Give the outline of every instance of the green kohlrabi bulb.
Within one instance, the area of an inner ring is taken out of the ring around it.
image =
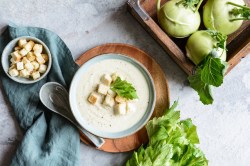
[[[208,0],[206,4],[204,5],[203,14],[203,22],[207,29],[210,29],[218,31],[225,35],[228,35],[234,32],[238,29],[239,29],[243,22],[243,20],[238,20],[232,21],[232,19],[239,17],[241,16],[235,16],[230,12],[236,7],[227,3],[230,2],[240,5],[245,5],[244,1],[242,0]]]
[[[160,0],[158,0],[158,10],[157,15],[158,17],[158,21],[162,29],[169,35],[173,37],[179,38],[183,38],[188,36],[198,30],[201,21],[199,12],[193,8],[185,6],[181,3],[180,2],[179,4],[180,0],[171,0],[167,2],[161,7],[160,6]]]
[[[216,48],[217,42],[208,31],[202,30],[200,31],[198,31],[192,34],[189,38],[186,45],[186,53],[189,59],[196,65],[197,65],[212,51],[216,51],[217,54],[220,59],[224,61],[226,60],[226,50],[218,47],[219,48]],[[226,45],[226,42],[223,44]]]

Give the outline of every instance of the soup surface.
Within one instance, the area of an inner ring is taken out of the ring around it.
[[[77,106],[80,111],[82,118],[90,125],[95,128],[104,132],[117,132],[125,130],[131,127],[135,124],[142,118],[146,111],[148,106],[149,98],[149,91],[147,82],[144,76],[139,69],[138,69],[132,64],[126,61],[115,59],[107,59],[96,63],[90,66],[86,72],[81,75],[80,81],[78,85],[77,98]],[[102,101],[103,97],[99,99],[102,100],[93,105],[88,102],[88,98],[90,93],[96,90],[97,86],[100,82],[100,78],[105,74],[111,75],[112,73],[116,73],[124,79],[131,83],[135,88],[139,97],[135,103],[136,108],[136,112],[130,112],[125,115],[115,115],[112,108],[103,106]]]

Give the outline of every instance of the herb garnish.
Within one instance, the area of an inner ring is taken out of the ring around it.
[[[211,104],[213,103],[213,99],[211,91],[211,86],[219,87],[223,82],[223,78],[228,65],[227,62],[222,61],[219,56],[215,50],[212,50],[206,57],[197,67],[194,75],[188,77],[189,82],[191,87],[198,92],[198,94],[203,104]],[[214,49],[222,48],[225,52],[225,45],[226,37],[221,34],[220,33],[209,30],[208,32],[212,35],[213,38],[217,40],[217,44]]]
[[[117,93],[117,95],[130,100],[138,98],[136,91],[136,90],[131,83],[130,83],[125,80],[121,80],[120,76],[119,78],[118,76],[117,78],[111,85],[111,90],[112,90]]]

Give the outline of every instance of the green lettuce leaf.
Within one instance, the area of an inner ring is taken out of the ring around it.
[[[199,140],[196,129],[196,126],[193,124],[191,119],[180,120],[180,111],[175,110],[178,103],[176,101],[171,108],[165,111],[164,115],[161,117],[152,119],[147,123],[146,127],[149,138],[149,143],[145,149],[142,145],[138,150],[138,151],[133,153],[132,157],[127,161],[126,166],[207,166],[208,162],[205,156],[199,148],[194,144],[199,144]]]
[[[131,159],[127,161],[126,166],[161,166],[168,165],[170,164],[170,160],[173,154],[172,151],[172,145],[165,143],[167,142],[162,141],[157,143],[153,146],[148,146],[145,150],[142,145],[138,150],[139,151],[134,153]],[[157,151],[155,150],[156,148],[157,150]]]
[[[193,124],[191,119],[187,119],[187,120],[180,121],[182,122],[180,123],[186,135],[186,137],[189,141],[191,143],[195,144],[199,144],[199,140],[196,129],[196,126]]]

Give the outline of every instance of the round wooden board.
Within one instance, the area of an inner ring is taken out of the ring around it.
[[[150,73],[154,81],[156,92],[156,103],[155,107],[154,112],[151,118],[161,116],[164,110],[169,107],[169,90],[167,81],[163,71],[160,67],[151,57],[141,50],[133,46],[125,44],[115,43],[109,43],[111,44],[106,44],[98,46],[89,50],[79,57],[75,62],[80,66],[92,58],[96,56],[109,53],[113,53],[125,55],[131,57],[135,59],[144,65]],[[123,138],[115,139],[105,139],[105,143],[99,150],[110,152],[125,152],[133,150],[138,148],[142,144],[148,143],[147,133],[145,127],[140,130],[134,134]],[[80,137],[81,141],[88,145],[93,146],[89,140],[80,132]]]

